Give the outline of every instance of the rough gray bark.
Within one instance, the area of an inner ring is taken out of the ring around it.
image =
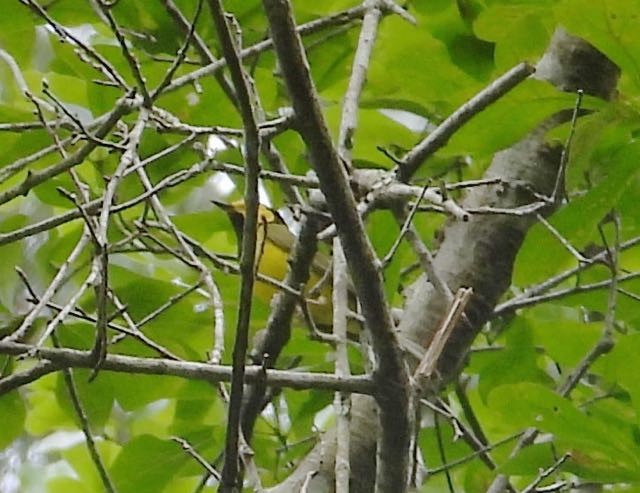
[[[465,286],[474,288],[474,295],[466,311],[470,325],[462,324],[455,329],[438,364],[445,381],[455,376],[462,366],[467,351],[498,300],[510,284],[514,259],[528,230],[535,222],[535,217],[506,215],[476,215],[468,222],[450,222],[444,229],[444,238],[435,257],[435,266],[452,290]],[[517,207],[536,201],[530,190],[549,196],[553,190],[559,166],[562,146],[545,141],[545,133],[567,117],[564,112],[549,119],[522,140],[507,150],[497,153],[484,177],[501,177],[527,186],[494,186],[474,189],[464,200],[463,207],[490,206],[504,208]],[[548,80],[561,90],[574,91],[581,89],[587,94],[608,98],[613,97],[619,72],[617,67],[593,47],[559,29],[555,34],[545,55],[540,62],[537,77]],[[357,395],[353,400],[351,434],[351,491],[366,493],[374,490],[376,446],[376,406],[372,398]],[[427,347],[447,308],[446,302],[423,275],[414,285],[399,327],[400,332]],[[299,491],[306,482],[308,492],[332,492],[334,485],[335,431],[327,433],[288,479],[271,491]],[[544,213],[552,213],[551,205]]]

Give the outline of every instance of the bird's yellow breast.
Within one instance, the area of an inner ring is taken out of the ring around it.
[[[288,271],[288,257],[289,253],[270,241],[264,241],[260,238],[258,244],[260,248],[257,252],[258,272],[265,276],[281,282],[283,281]],[[331,281],[321,288],[319,293],[307,300],[307,305],[315,323],[320,326],[326,327],[332,325]],[[257,280],[254,287],[254,295],[264,302],[269,304],[273,296],[278,292],[278,288],[268,282]],[[311,271],[308,283],[305,287],[305,293],[309,292],[322,278],[316,273]]]

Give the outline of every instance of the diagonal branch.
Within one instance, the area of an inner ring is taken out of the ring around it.
[[[393,331],[393,322],[388,308],[378,264],[357,211],[355,199],[349,185],[347,175],[331,140],[310,73],[308,64],[296,26],[290,3],[285,0],[264,0],[263,4],[268,18],[276,52],[296,115],[306,117],[298,119],[298,129],[309,151],[312,164],[318,177],[339,235],[365,318],[365,325],[372,337],[372,346],[378,360],[378,367],[373,374],[378,388],[376,398],[380,411],[381,434],[378,452],[376,491],[405,491],[408,477],[408,457],[411,435],[408,378],[397,340]]]
[[[233,356],[233,373],[228,413],[225,453],[225,460],[222,474],[220,491],[225,492],[239,491],[242,486],[239,466],[240,460],[238,449],[241,431],[240,426],[245,367],[255,274],[258,226],[258,181],[260,169],[259,156],[261,144],[261,139],[254,107],[254,96],[249,79],[242,65],[237,44],[240,32],[231,33],[231,27],[236,22],[224,10],[221,0],[209,0],[209,5],[221,46],[230,71],[244,128],[245,188],[244,192],[245,210],[243,225],[240,261],[241,281],[240,298]]]
[[[521,63],[516,66],[497,79],[454,112],[422,141],[403,157],[399,164],[398,177],[400,181],[408,181],[425,159],[447,143],[450,137],[474,116],[508,92],[532,74],[535,70],[533,66],[527,63]]]

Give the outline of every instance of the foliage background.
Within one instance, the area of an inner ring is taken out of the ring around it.
[[[620,216],[622,242],[639,236],[638,193],[640,58],[639,4],[637,0],[479,1],[424,0],[406,3],[418,25],[390,15],[381,25],[360,110],[354,157],[356,166],[390,169],[394,163],[378,150],[400,153],[416,144],[429,126],[416,131],[382,113],[381,109],[411,111],[435,125],[492,80],[521,60],[537,61],[558,24],[595,45],[622,69],[618,98],[610,103],[586,97],[584,107],[594,111],[578,121],[566,184],[571,200],[549,221],[576,250],[603,247],[599,224],[613,208]],[[609,292],[606,288],[570,294],[492,320],[479,340],[462,377],[461,392],[449,389],[444,395],[453,415],[466,422],[464,395],[491,444],[536,424],[545,439],[509,459],[512,441],[491,450],[497,465],[522,488],[566,451],[574,455],[547,481],[578,480],[612,483],[612,491],[635,491],[640,480],[638,333],[640,282],[634,279],[640,263],[636,248],[620,252],[618,273],[631,278],[620,285],[615,312],[615,348],[595,362],[569,399],[561,399],[553,390],[601,339]],[[118,491],[194,491],[202,481],[203,469],[170,438],[183,437],[204,457],[213,461],[223,449],[226,406],[209,384],[181,379],[102,372],[89,384],[86,370],[74,370],[75,382],[104,461]],[[51,101],[43,86],[86,124],[113,108],[123,90],[94,82],[103,76],[82,59],[73,43],[63,42],[25,2],[12,2],[0,20],[0,121],[0,172],[26,156],[52,144],[51,133],[39,128],[16,132],[15,122],[34,121],[34,103],[25,97],[11,59],[33,95]],[[0,414],[7,421],[0,431],[6,491],[15,473],[26,491],[99,491],[103,487],[83,441],[57,442],[43,454],[45,436],[79,428],[62,375],[58,371],[0,397]],[[479,115],[422,166],[418,177],[455,181],[481,178],[494,153],[516,142],[545,117],[574,104],[575,95],[561,93],[548,84],[531,78]],[[331,424],[330,393],[283,391],[257,426],[253,447],[265,486],[283,479],[315,440],[314,435]],[[13,266],[21,267],[37,293],[42,293],[79,240],[84,222],[78,219],[0,246],[0,324],[6,334],[32,306]],[[110,285],[136,322],[199,281],[199,273],[165,252],[131,251],[123,241],[123,251],[110,254]],[[209,251],[235,254],[235,239],[224,214],[210,205],[210,198],[235,199],[240,193],[219,186],[221,176],[212,168],[158,194],[178,228]],[[159,84],[185,39],[161,2],[117,2],[112,11],[139,61],[149,88]],[[358,23],[332,26],[304,38],[312,70],[332,132],[337,136],[341,106],[358,37]],[[197,288],[145,326],[144,333],[176,355],[187,360],[206,360],[212,344],[212,314],[205,291]],[[455,433],[455,427],[425,410],[419,442],[429,471],[471,455],[469,460],[448,470],[452,484],[460,491],[484,491],[494,474]],[[190,125],[240,127],[240,117],[215,79],[209,75],[160,95],[155,104]],[[89,1],[55,0],[40,3],[55,21],[77,33],[133,87],[134,79],[113,34]],[[577,264],[577,259],[540,223],[532,229],[517,259],[508,299]],[[71,176],[61,173],[0,206],[0,236],[76,208],[58,189],[75,190]],[[247,60],[268,120],[289,104],[271,50]],[[298,330],[278,366],[333,372],[332,351]],[[115,171],[121,155],[100,147],[74,168],[94,199],[104,194],[105,179]],[[200,161],[208,137],[200,134],[192,143],[153,161],[146,169],[155,183]],[[241,27],[244,47],[265,39],[268,29],[259,1],[225,1]],[[402,291],[416,275],[403,273],[415,258],[404,243],[385,272],[386,291],[395,306],[402,306]],[[230,355],[238,298],[238,276],[211,268],[224,302],[227,350]],[[295,132],[285,131],[273,141],[292,173],[303,176],[309,169],[304,146]],[[399,229],[391,214],[380,210],[367,218],[368,233],[379,255],[385,255]],[[69,316],[57,331],[61,346],[89,349],[94,341],[93,323]],[[144,132],[138,152],[142,160],[185,139],[185,135],[150,124]],[[113,246],[136,230],[135,222],[149,213],[143,203],[114,215],[108,237]],[[294,2],[299,24],[354,6],[354,2],[340,0],[323,2]],[[81,284],[91,268],[90,248],[77,261],[55,300],[62,306]],[[564,288],[610,280],[611,271],[597,264],[559,286]],[[425,212],[414,223],[429,245],[446,217]],[[117,203],[127,202],[144,191],[134,174],[124,178],[117,189]],[[147,347],[126,337],[109,351],[140,356],[157,356]],[[217,40],[206,8],[198,23],[198,33],[217,55]],[[264,181],[265,196],[278,208],[288,202],[277,182]],[[1,356],[4,376],[29,368],[34,362]],[[1,176],[0,194],[24,182],[27,169]],[[30,171],[42,170],[62,159],[55,150],[27,165]],[[447,475],[433,472],[422,491],[445,491]],[[252,327],[263,328],[269,312],[267,304],[258,304],[252,314]],[[216,161],[243,165],[240,151],[230,148],[216,155]],[[176,77],[197,69],[198,54],[191,48]],[[95,294],[89,289],[77,303],[88,314],[95,310]],[[175,3],[190,20],[198,2],[182,0]],[[553,130],[547,138],[565,142],[569,127]],[[610,222],[601,228],[609,246],[614,244],[614,228]],[[55,310],[43,312],[34,327],[41,330],[53,316]],[[54,128],[61,140],[71,134],[63,128]],[[133,116],[122,119],[131,127]]]

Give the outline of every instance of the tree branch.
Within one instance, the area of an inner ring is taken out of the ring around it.
[[[275,48],[295,112],[298,116],[297,127],[310,153],[311,162],[317,174],[340,238],[365,318],[365,326],[371,333],[374,350],[378,359],[378,366],[373,375],[378,387],[376,399],[380,409],[381,436],[378,452],[378,466],[376,476],[376,491],[406,491],[408,475],[408,454],[411,435],[408,378],[398,343],[393,330],[393,322],[388,308],[381,277],[374,254],[357,211],[355,199],[348,183],[348,178],[342,163],[332,144],[309,71],[309,67],[295,23],[289,2],[285,0],[264,0],[263,4],[268,17]]]

